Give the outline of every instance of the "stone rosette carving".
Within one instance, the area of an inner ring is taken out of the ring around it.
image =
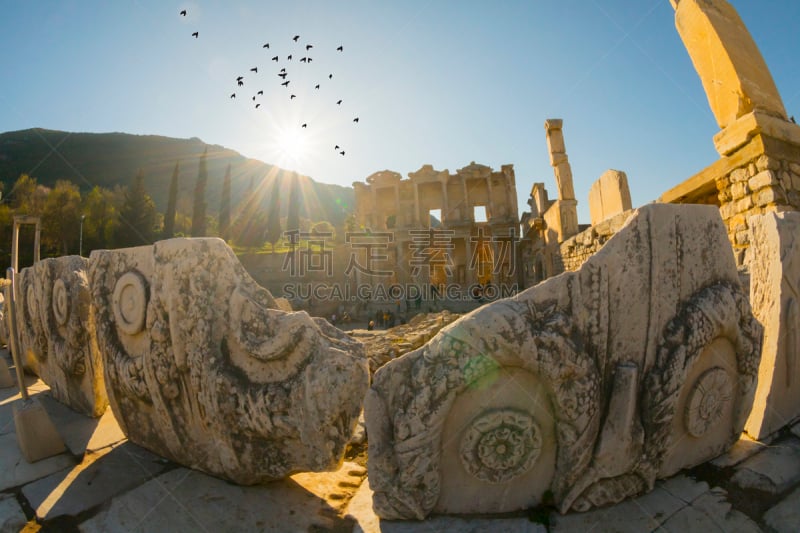
[[[493,483],[502,483],[515,478],[528,471],[539,456],[542,445],[541,431],[532,416],[524,412],[510,409],[504,409],[484,413],[477,417],[465,431],[460,446],[460,458],[465,469],[476,478]]]
[[[17,317],[21,348],[29,367],[48,385],[54,398],[78,412],[97,418],[104,413],[108,405],[103,376],[102,359],[94,335],[94,323],[90,311],[91,305],[88,281],[88,260],[79,256],[64,256],[41,260],[32,266],[21,270],[17,277],[18,283],[19,311]]]
[[[91,282],[99,343],[103,350],[110,403],[129,440],[177,462],[241,484],[260,483],[304,470],[323,471],[337,468],[357,421],[369,378],[363,346],[323,320],[280,310],[271,294],[252,281],[228,246],[220,239],[170,239],[150,246],[92,253]]]
[[[636,211],[619,233],[577,271],[552,278],[514,297],[486,305],[442,329],[429,343],[383,366],[376,373],[365,403],[365,419],[370,440],[369,475],[375,512],[384,519],[422,519],[431,512],[501,512],[536,506],[550,493],[562,513],[612,503],[651,490],[656,479],[713,458],[736,440],[751,404],[762,334],[741,287],[726,233],[716,207],[686,205],[651,205]]]

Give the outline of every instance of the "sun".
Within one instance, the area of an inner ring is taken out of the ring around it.
[[[303,131],[298,129],[282,130],[277,139],[277,147],[281,156],[289,161],[298,162],[306,157],[308,150],[308,141]]]

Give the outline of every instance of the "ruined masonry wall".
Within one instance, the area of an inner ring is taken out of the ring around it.
[[[633,212],[631,209],[603,221],[599,225],[593,226],[565,241],[560,246],[561,271],[576,271],[594,254],[602,248],[608,240],[620,230]]]
[[[733,246],[737,265],[742,266],[745,262],[745,251],[750,246],[748,220],[753,215],[792,210],[800,210],[800,161],[796,162],[763,154],[738,167],[716,180],[720,205],[720,213],[725,223],[730,241]]]

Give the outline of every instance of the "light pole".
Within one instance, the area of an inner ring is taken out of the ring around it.
[[[84,221],[86,217],[85,215],[81,215],[80,223],[79,244],[79,256],[82,256],[82,243],[83,227]]]

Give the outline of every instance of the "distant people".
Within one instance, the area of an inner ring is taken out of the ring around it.
[[[375,322],[372,320],[370,320],[367,327],[368,331],[370,331],[374,330]]]
[[[390,314],[386,311],[385,310],[382,316],[382,323],[384,328],[388,327],[389,325],[390,318]]]

